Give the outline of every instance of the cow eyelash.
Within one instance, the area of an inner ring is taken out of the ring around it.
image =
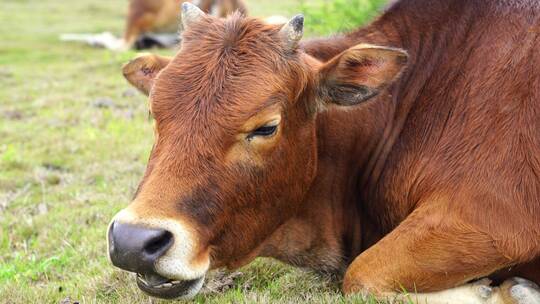
[[[274,125],[266,125],[258,128],[253,131],[248,135],[247,140],[251,140],[255,137],[269,137],[275,134],[277,130],[278,125]]]

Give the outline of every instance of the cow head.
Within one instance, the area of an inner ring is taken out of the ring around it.
[[[363,102],[374,96],[395,78],[405,64],[406,54],[399,50],[359,44],[326,63],[321,63],[297,48],[303,32],[303,16],[297,16],[284,26],[267,25],[260,21],[235,15],[227,19],[219,19],[208,16],[192,5],[184,3],[182,20],[184,29],[181,49],[172,60],[150,55],[137,58],[124,68],[124,74],[129,81],[150,96],[150,109],[155,122],[155,141],[144,177],[131,204],[114,217],[108,232],[110,258],[116,266],[138,274],[138,286],[151,295],[162,297],[188,297],[197,293],[208,270],[225,266],[235,268],[248,262],[260,254],[261,246],[279,226],[296,214],[317,172],[316,113],[332,103],[348,106]]]

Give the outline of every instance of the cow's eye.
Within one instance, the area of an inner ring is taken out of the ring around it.
[[[271,125],[266,125],[258,128],[251,132],[248,136],[248,140],[250,140],[254,138],[259,136],[264,137],[269,137],[275,134],[278,126],[277,124],[269,124]]]

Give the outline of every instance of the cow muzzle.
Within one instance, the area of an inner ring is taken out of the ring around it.
[[[109,229],[109,253],[112,263],[119,268],[132,272],[144,274],[154,272],[154,263],[172,246],[173,240],[172,232],[162,229],[155,229],[114,222]]]
[[[192,234],[181,223],[169,220],[140,220],[126,209],[118,214],[109,226],[108,239],[109,256],[113,265],[127,271],[136,273],[136,281],[139,288],[146,293],[152,296],[169,299],[178,298],[191,298],[197,294],[203,285],[205,274],[208,269],[208,262],[194,264],[190,263],[196,255]]]

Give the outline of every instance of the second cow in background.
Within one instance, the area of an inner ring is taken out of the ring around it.
[[[221,17],[225,17],[233,12],[238,11],[247,16],[247,9],[243,0],[194,0],[190,1],[176,0],[130,0],[128,10],[124,35],[125,48],[130,48],[134,46],[139,49],[146,48],[157,45],[168,46],[169,42],[169,38],[160,38],[166,40],[161,40],[156,36],[149,37],[143,35],[151,32],[172,33],[176,32],[180,21],[178,18],[180,11],[181,2],[190,2],[200,7],[204,12]]]

